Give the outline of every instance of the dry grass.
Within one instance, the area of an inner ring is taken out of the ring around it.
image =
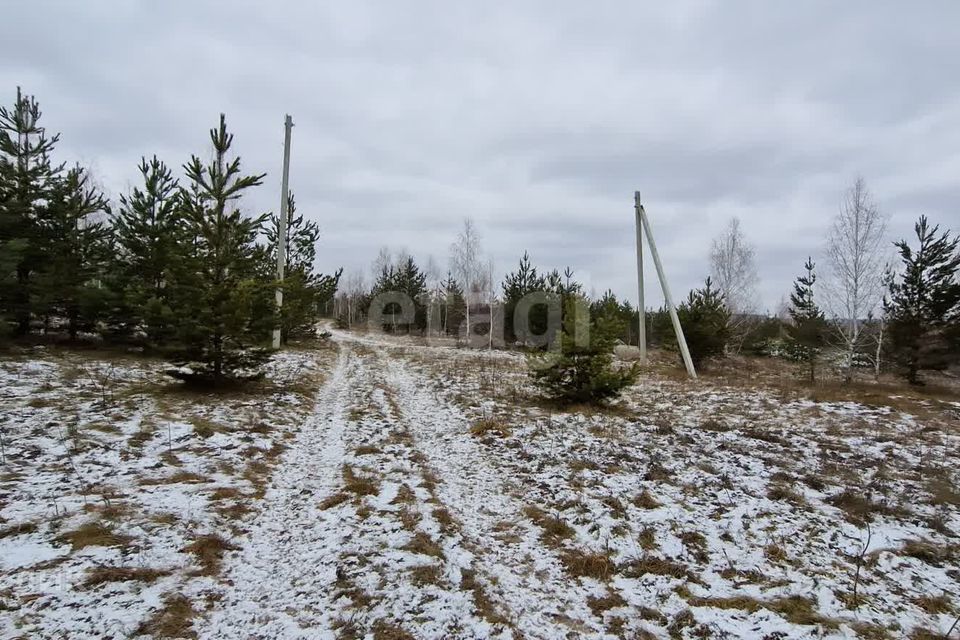
[[[960,544],[939,545],[925,540],[912,540],[904,543],[901,549],[901,554],[906,556],[915,558],[933,566],[941,566],[946,563],[951,563],[956,561],[960,555]]]
[[[185,470],[181,470],[169,476],[160,478],[152,478],[141,480],[139,484],[142,486],[151,486],[171,484],[199,484],[211,481],[209,478],[193,472]]]
[[[25,522],[11,525],[10,525],[0,529],[0,539],[2,539],[19,535],[23,535],[37,532],[39,526],[34,522]]]
[[[350,500],[350,495],[344,492],[339,492],[329,496],[321,501],[319,505],[319,509],[325,510],[330,509]]]
[[[90,587],[105,583],[135,581],[150,584],[162,577],[170,575],[170,570],[138,567],[106,566],[98,566],[89,570],[86,577],[82,583],[82,587]]]
[[[491,624],[498,625],[505,625],[509,624],[508,620],[499,612],[494,604],[490,599],[483,587],[477,580],[475,571],[471,569],[463,569],[461,572],[461,588],[472,593],[474,604],[478,614],[485,620]]]
[[[214,576],[219,574],[224,553],[230,550],[235,550],[239,548],[216,534],[205,534],[197,537],[181,550],[195,556],[200,567],[193,575]]]
[[[379,620],[372,625],[373,640],[416,640],[415,637],[398,625],[383,620]]]
[[[134,539],[129,536],[115,533],[101,522],[88,522],[74,530],[58,535],[55,541],[70,544],[73,551],[92,546],[115,547],[125,547]]]
[[[951,600],[947,594],[945,593],[937,596],[922,596],[914,599],[914,604],[927,613],[932,615],[943,614],[947,614],[953,612],[954,608]]]
[[[617,567],[608,552],[598,552],[582,549],[566,549],[560,552],[560,560],[569,574],[575,577],[588,577],[600,580],[606,580],[616,573]]]
[[[371,455],[380,453],[383,451],[378,446],[370,444],[362,445],[355,448],[354,453],[359,456],[364,455]]]
[[[562,541],[573,537],[575,532],[572,528],[557,516],[551,515],[546,512],[542,509],[532,505],[523,508],[523,513],[535,524],[543,530],[542,536],[544,543],[550,546],[558,546]]]
[[[768,601],[763,601],[745,596],[736,596],[727,598],[711,597],[700,597],[688,599],[688,603],[695,607],[709,607],[723,609],[735,609],[753,613],[761,609],[765,609],[776,613],[791,623],[799,625],[812,625],[819,624],[829,628],[837,628],[836,622],[822,616],[815,610],[815,600],[798,596],[789,596]]]
[[[627,578],[641,578],[646,575],[656,575],[667,576],[679,579],[687,579],[693,581],[697,581],[696,577],[691,574],[686,565],[649,554],[632,559],[623,564],[620,572]]]
[[[496,418],[484,418],[473,423],[470,428],[471,435],[482,438],[493,437],[505,438],[510,436],[512,432],[508,425]]]
[[[587,604],[595,616],[602,617],[603,613],[611,609],[627,605],[627,603],[618,593],[610,592],[606,596],[598,597],[590,596],[587,600]]]
[[[655,509],[661,507],[662,505],[647,489],[643,489],[632,501],[635,506],[642,509]]]
[[[142,623],[136,631],[137,635],[146,634],[158,638],[164,638],[189,639],[196,638],[196,634],[192,629],[192,624],[197,612],[188,598],[181,594],[170,594],[164,598],[163,606]]]
[[[378,481],[373,478],[357,475],[353,468],[345,464],[342,474],[345,485],[344,490],[358,496],[368,496],[377,495],[380,489]]]
[[[418,531],[409,542],[402,547],[402,549],[410,552],[433,557],[441,558],[445,557],[442,550],[426,533]]]

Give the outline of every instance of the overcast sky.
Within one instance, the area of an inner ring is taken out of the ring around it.
[[[960,228],[960,2],[647,2],[468,2],[48,2],[37,0],[5,5],[0,52],[2,103],[13,104],[17,84],[39,98],[48,130],[61,131],[60,159],[88,164],[113,199],[136,182],[139,157],[155,153],[178,170],[191,153],[207,154],[209,129],[224,111],[247,170],[270,174],[244,207],[255,213],[278,208],[284,113],[294,116],[291,180],[300,211],[322,224],[321,268],[365,271],[383,244],[446,265],[450,246],[466,215],[474,218],[500,274],[513,267],[525,248],[541,267],[572,266],[597,294],[608,288],[636,300],[633,212],[633,190],[642,193],[673,290],[679,298],[707,274],[710,240],[736,215],[757,249],[762,307],[775,309],[808,254],[817,256],[844,189],[861,173],[890,222],[890,239],[905,236],[920,212],[946,227]],[[650,267],[648,291],[656,285]]]

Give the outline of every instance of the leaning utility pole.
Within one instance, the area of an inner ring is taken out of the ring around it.
[[[639,222],[648,240],[651,252],[658,275],[661,287],[670,316],[684,363],[689,376],[695,380],[697,376],[672,298],[648,219],[641,201],[639,192],[635,192],[635,207]],[[642,309],[643,301],[642,257],[641,246],[638,241],[638,273],[639,279],[638,288],[640,293],[641,317],[642,321],[645,315]],[[638,240],[642,237],[638,228]],[[641,349],[643,354],[645,350],[645,344]]]
[[[281,199],[277,245],[277,273],[278,285],[275,295],[276,305],[278,314],[282,311],[283,293],[282,286],[285,275],[288,207],[288,188],[291,133],[293,124],[291,115],[285,115],[285,124],[284,147],[281,192]],[[281,344],[281,329],[279,325],[273,331],[273,349],[279,349]]]
[[[640,353],[640,361],[643,365],[647,364],[646,324],[644,291],[643,253],[642,244],[643,240],[641,216],[641,204],[640,193],[638,190],[635,195],[636,252],[637,256],[638,300],[639,319],[638,328],[638,345]]]

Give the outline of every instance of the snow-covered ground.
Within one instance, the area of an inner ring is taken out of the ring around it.
[[[798,395],[707,381],[692,384],[651,373],[612,409],[558,411],[533,401],[522,356],[419,345],[402,339],[334,333],[335,349],[286,353],[275,361],[266,387],[252,395],[198,397],[169,391],[154,364],[39,353],[0,363],[0,409],[7,457],[0,472],[0,636],[38,637],[361,638],[648,638],[941,637],[960,613],[960,501],[956,460],[960,445],[957,406],[933,400],[866,404],[813,402]]]

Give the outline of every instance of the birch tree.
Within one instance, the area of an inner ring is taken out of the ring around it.
[[[712,277],[728,311],[730,345],[738,352],[749,331],[750,323],[747,315],[753,311],[756,305],[756,287],[758,279],[755,258],[755,249],[744,236],[739,219],[735,217],[730,220],[724,232],[713,241],[710,254]]]
[[[884,253],[882,249],[886,228],[886,219],[876,206],[862,177],[857,177],[851,187],[845,192],[838,212],[833,221],[826,250],[829,278],[825,288],[825,305],[831,317],[836,340],[844,355],[845,380],[849,383],[857,353],[862,350],[868,340],[864,321],[873,315],[883,297]]]
[[[466,332],[469,340],[472,331],[470,308],[476,296],[477,285],[484,273],[485,269],[481,259],[481,247],[479,234],[472,219],[466,217],[461,231],[450,249],[450,266],[453,274],[461,286],[466,298]]]

